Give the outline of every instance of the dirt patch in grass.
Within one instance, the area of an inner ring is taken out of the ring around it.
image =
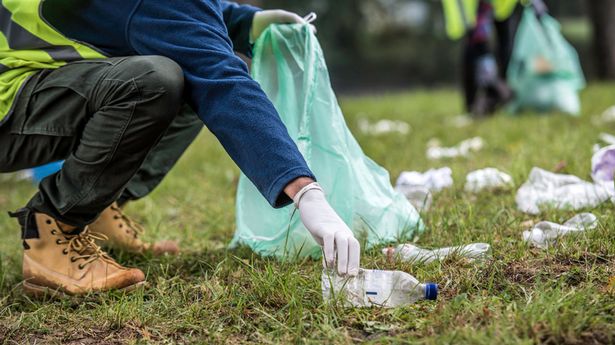
[[[547,280],[551,280],[565,277],[567,285],[575,286],[582,282],[585,278],[590,277],[590,271],[594,270],[601,267],[611,270],[613,269],[613,258],[589,253],[585,252],[573,257],[561,255],[552,256],[545,258],[527,260],[511,263],[505,266],[503,272],[508,281],[525,286],[532,286],[538,279]]]
[[[102,329],[90,327],[84,327],[77,329],[68,330],[59,328],[55,331],[50,333],[43,333],[29,332],[22,330],[12,330],[3,325],[0,325],[0,339],[4,342],[20,344],[27,343],[54,344],[87,345],[93,344],[108,345],[124,344],[132,340],[142,339],[145,340],[153,340],[151,334],[144,329],[128,323],[128,324],[118,329]]]
[[[533,326],[532,331],[539,344],[556,345],[600,345],[613,344],[614,339],[613,334],[601,329],[589,330],[584,331],[577,334],[568,334],[564,335],[560,334],[554,334],[544,323],[540,323]]]

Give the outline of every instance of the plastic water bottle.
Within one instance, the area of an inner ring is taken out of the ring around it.
[[[324,301],[342,298],[347,306],[364,307],[369,307],[373,306],[390,308],[414,303],[421,299],[436,300],[438,291],[437,284],[431,283],[421,283],[411,275],[405,272],[399,271],[374,270],[360,269],[356,277],[340,277],[335,271],[324,269],[322,275],[322,289]]]

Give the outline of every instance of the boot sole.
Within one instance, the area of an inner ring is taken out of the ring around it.
[[[73,294],[67,293],[58,289],[54,289],[29,283],[23,280],[22,284],[22,288],[26,295],[38,299],[50,298],[51,299],[62,299],[77,296],[81,296],[86,295],[89,293],[79,294]],[[123,288],[117,289],[113,289],[116,291],[131,292],[137,289],[146,285],[146,281],[142,281],[132,285],[127,286]],[[104,292],[102,291],[96,291],[95,293]]]

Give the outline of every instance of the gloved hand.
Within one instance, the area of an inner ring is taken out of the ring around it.
[[[347,274],[353,276],[358,274],[360,258],[360,244],[348,227],[332,208],[327,201],[324,193],[321,187],[316,183],[312,183],[302,188],[295,196],[294,199],[295,206],[299,209],[302,222],[315,239],[324,249],[324,258],[326,266],[330,268],[335,267],[336,255],[337,253],[337,269],[338,273],[343,275]]]
[[[250,33],[250,43],[254,43],[266,28],[271,24],[307,24],[307,21],[303,18],[296,14],[285,10],[263,10],[254,14],[254,16]],[[315,33],[315,28],[311,26],[312,29]]]

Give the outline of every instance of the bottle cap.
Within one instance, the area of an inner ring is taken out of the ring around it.
[[[438,291],[438,285],[435,283],[426,283],[425,286],[425,299],[428,300],[435,300],[437,299]]]

